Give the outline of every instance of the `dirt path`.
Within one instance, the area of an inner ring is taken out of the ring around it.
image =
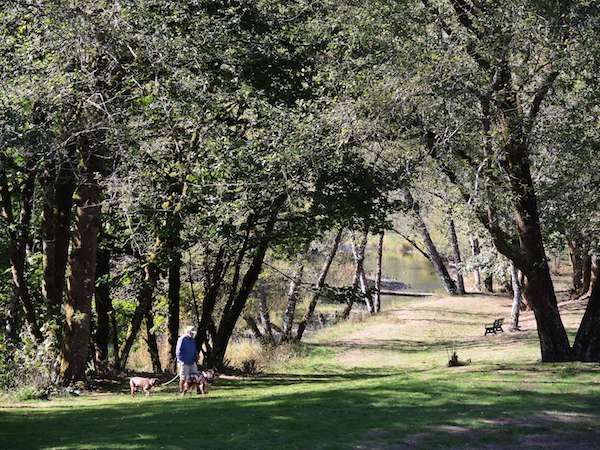
[[[348,369],[380,369],[401,368],[411,370],[439,369],[445,366],[452,351],[456,351],[461,360],[473,360],[473,366],[461,369],[467,371],[502,370],[508,373],[512,367],[498,368],[501,364],[530,365],[539,358],[539,353],[535,320],[531,312],[521,313],[521,331],[513,332],[509,331],[511,300],[505,296],[483,295],[472,295],[464,297],[449,297],[422,299],[387,310],[378,317],[370,318],[333,336],[324,335],[319,340],[340,349],[336,362]],[[515,448],[544,448],[585,449],[598,448],[600,433],[595,425],[600,423],[597,416],[559,411],[544,411],[539,414],[522,419],[501,417],[484,421],[481,427],[434,425],[426,432],[410,434],[394,444],[390,444],[390,431],[383,429],[373,429],[366,440],[357,444],[356,449],[382,449],[431,448],[430,440],[435,437],[450,436],[463,443],[458,448],[510,449]],[[513,445],[501,445],[494,443],[493,433],[497,433],[499,428],[519,427],[530,427],[532,431]],[[585,305],[575,303],[565,303],[560,306],[566,327],[576,327]],[[484,337],[484,325],[497,318],[505,318],[505,332]],[[569,426],[584,427],[589,431],[569,431]],[[540,433],[540,428],[548,431]]]

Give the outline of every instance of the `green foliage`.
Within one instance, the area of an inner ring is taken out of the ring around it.
[[[16,390],[13,394],[13,397],[18,401],[40,400],[47,399],[47,394],[45,390],[29,386],[25,386]]]

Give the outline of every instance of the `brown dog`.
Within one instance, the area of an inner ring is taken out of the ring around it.
[[[215,380],[218,376],[218,372],[213,369],[209,369],[196,374],[191,374],[190,378],[184,382],[183,388],[182,395],[186,395],[187,391],[195,386],[197,394],[207,394],[208,392],[210,383]]]
[[[137,390],[141,389],[145,393],[145,397],[150,395],[150,389],[155,385],[158,380],[157,378],[132,377],[129,382],[131,391],[132,398]]]

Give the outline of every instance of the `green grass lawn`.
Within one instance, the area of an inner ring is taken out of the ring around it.
[[[483,325],[489,318],[508,317],[509,301],[500,297],[471,296],[458,299],[429,299],[401,305],[365,321],[334,326],[310,337],[303,355],[277,367],[277,371],[254,378],[220,380],[208,396],[176,397],[174,384],[148,398],[129,398],[124,388],[122,393],[98,394],[76,398],[6,404],[0,410],[0,449],[46,448],[219,449],[337,449],[466,448],[594,448],[600,437],[600,368],[596,365],[572,364],[543,365],[536,362],[539,357],[532,316],[524,316],[524,331],[483,338]],[[472,359],[470,366],[446,369],[447,354],[455,349],[461,359]],[[574,327],[582,310],[576,307],[563,311],[566,325]]]

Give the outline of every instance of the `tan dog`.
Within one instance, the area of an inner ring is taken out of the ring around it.
[[[188,380],[185,380],[181,394],[184,395],[188,392],[187,391],[195,386],[197,394],[207,394],[209,389],[210,383],[215,380],[218,376],[218,372],[213,369],[209,369],[196,374],[191,374]]]
[[[145,393],[145,397],[150,395],[150,389],[157,383],[158,379],[156,378],[132,377],[129,382],[131,391],[132,398],[140,388]]]

